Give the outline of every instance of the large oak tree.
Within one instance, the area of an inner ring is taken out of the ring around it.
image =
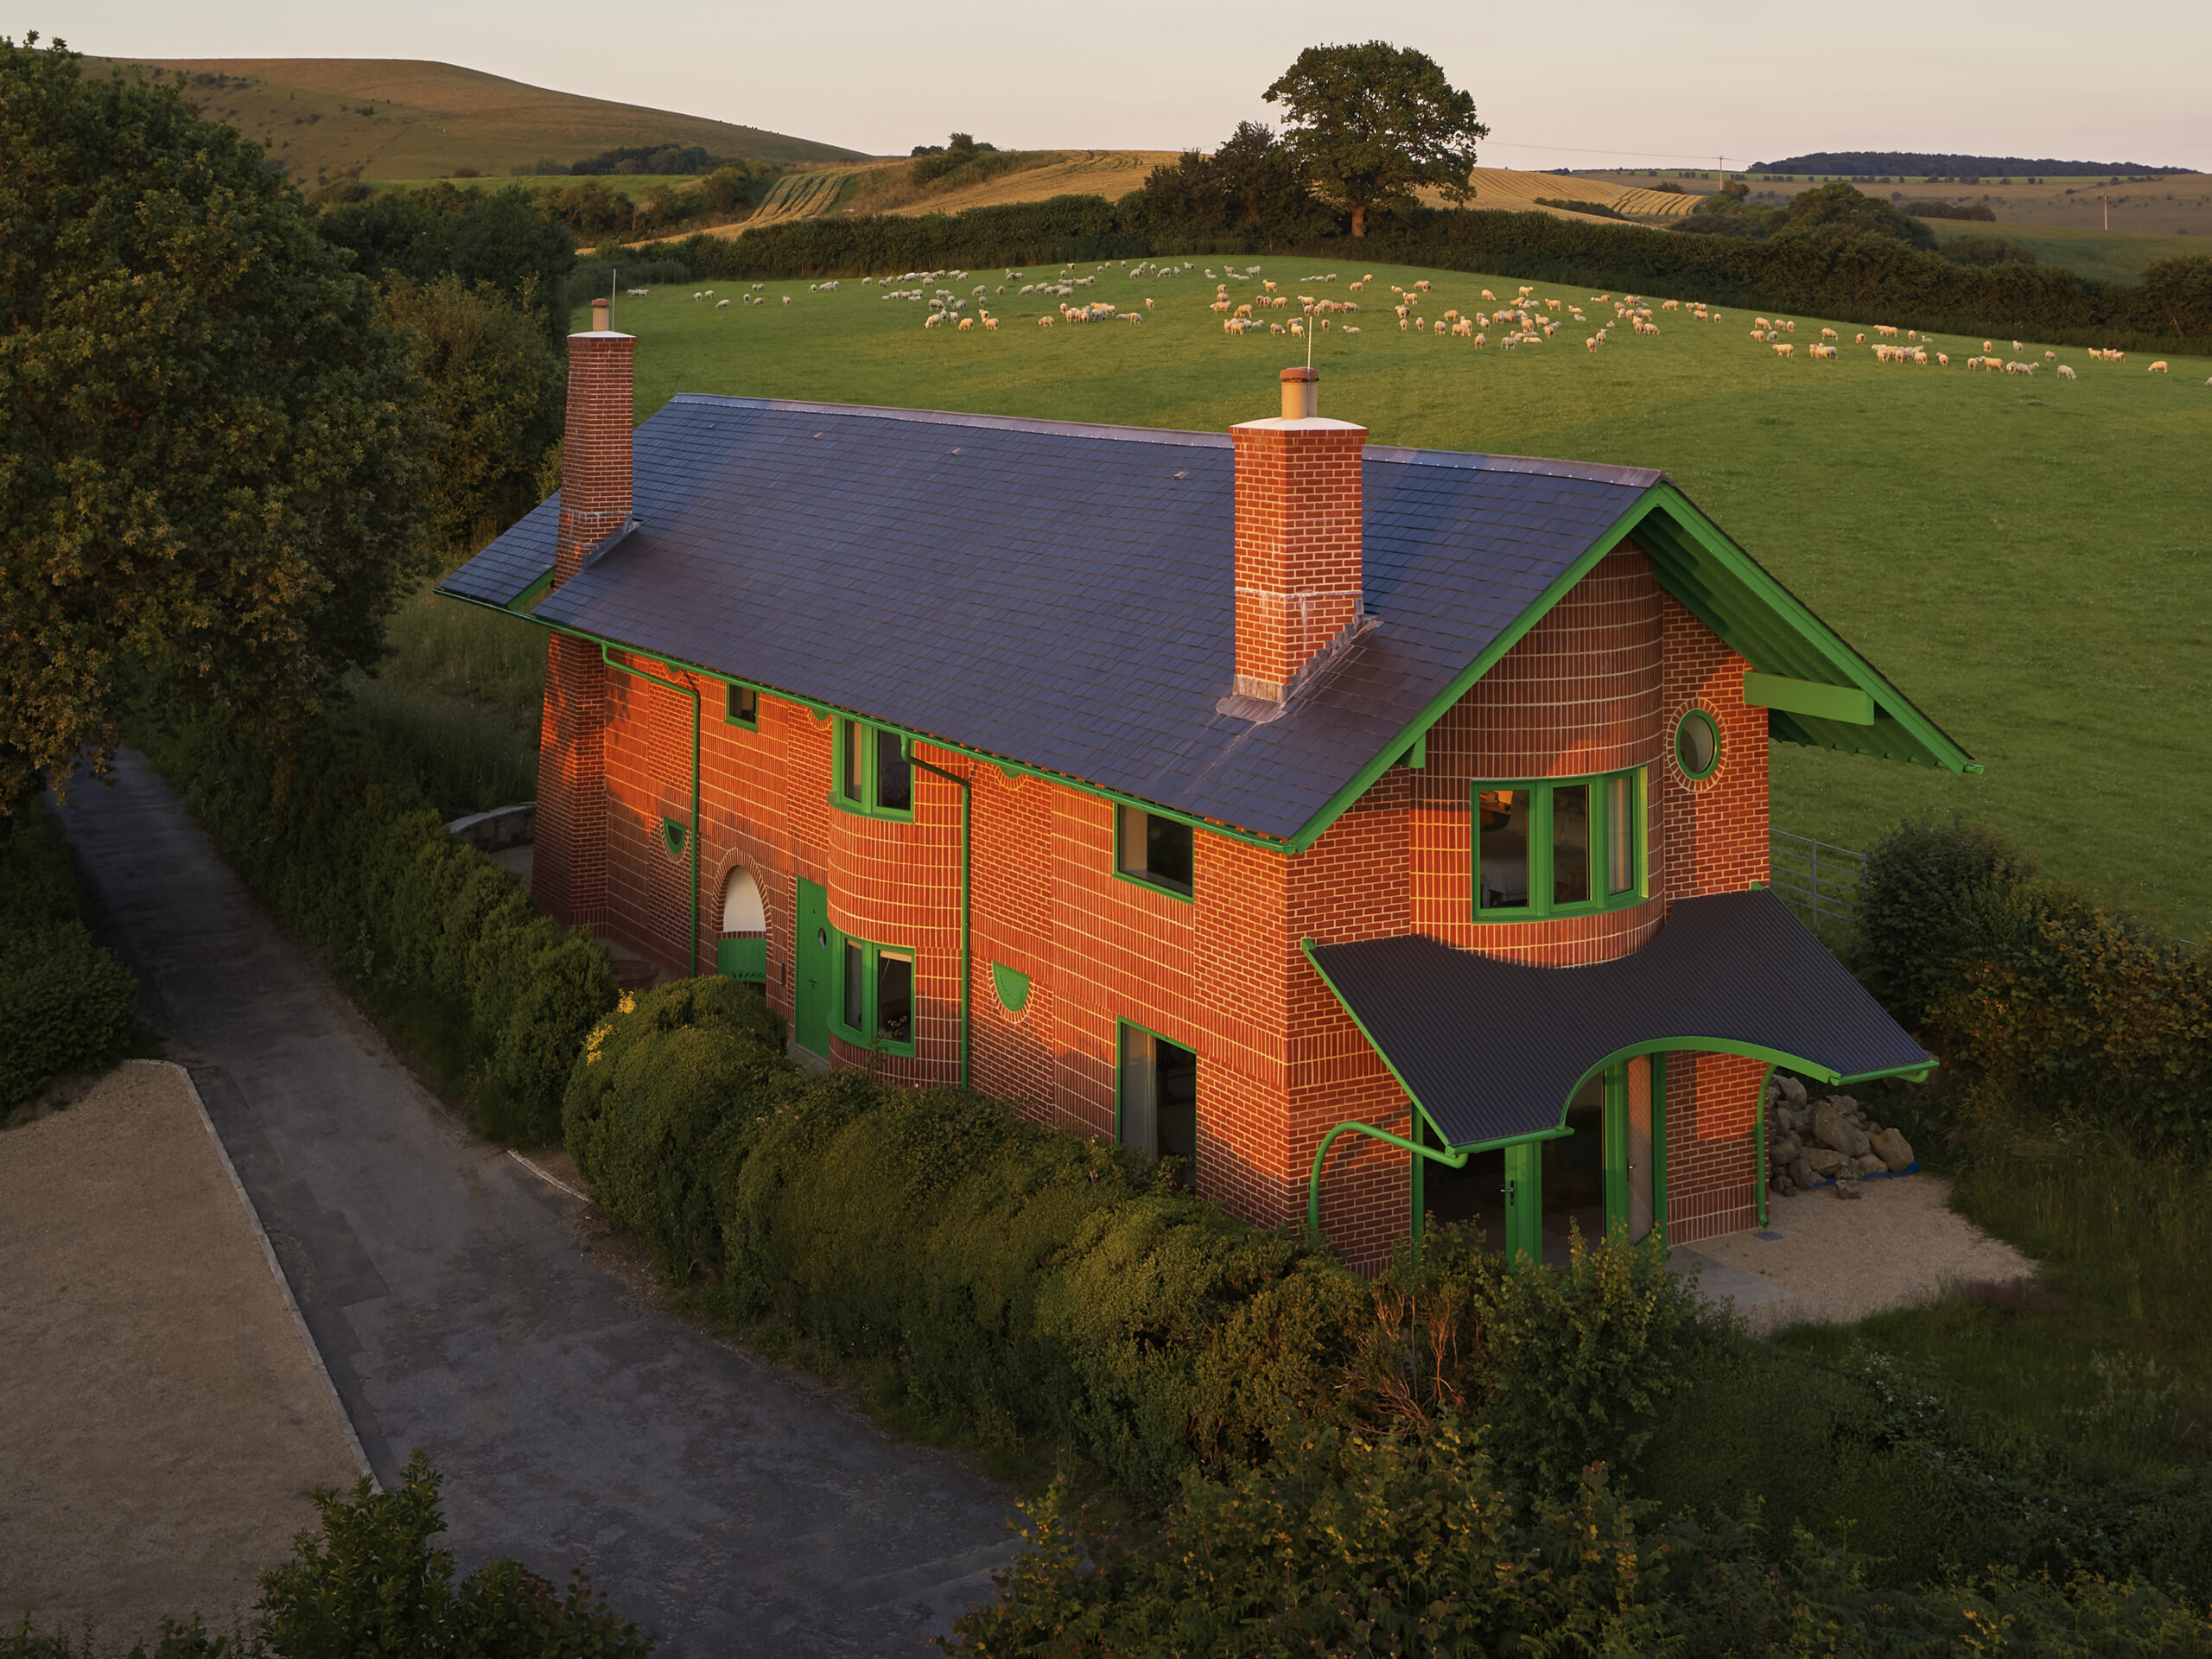
[[[63,780],[80,760],[104,769],[116,745],[125,698],[135,691],[175,712],[206,710],[264,731],[296,728],[332,704],[344,673],[378,656],[384,622],[432,556],[420,522],[432,479],[425,459],[434,428],[406,342],[378,321],[376,291],[315,229],[311,211],[235,130],[200,120],[177,90],[130,79],[87,79],[61,42],[41,50],[0,36],[0,811],[40,778]]]
[[[1440,66],[1424,54],[1378,41],[1357,45],[1309,47],[1262,95],[1267,102],[1284,104],[1288,118],[1284,138],[1315,194],[1351,213],[1353,236],[1364,236],[1366,213],[1374,207],[1409,204],[1418,186],[1430,186],[1456,204],[1470,200],[1477,141],[1488,136],[1470,95],[1451,86]]]

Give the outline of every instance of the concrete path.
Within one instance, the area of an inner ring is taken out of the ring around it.
[[[655,1633],[668,1656],[880,1654],[911,1651],[991,1591],[988,1573],[1012,1558],[1009,1496],[944,1455],[895,1442],[803,1381],[698,1334],[644,1303],[587,1256],[575,1228],[579,1206],[454,1122],[267,916],[143,758],[125,751],[113,787],[79,784],[64,815],[70,836],[144,980],[173,1058],[186,1063],[264,1224],[371,1462],[387,1484],[414,1449],[428,1448],[445,1475],[446,1539],[466,1566],[510,1554],[555,1579],[581,1562],[619,1611]]]

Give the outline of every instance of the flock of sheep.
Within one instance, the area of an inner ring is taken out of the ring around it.
[[[1003,320],[988,303],[1013,291],[1015,302],[1051,300],[1053,308],[1033,319],[1042,327],[1116,321],[1141,324],[1160,302],[1150,295],[1124,302],[1088,296],[1103,277],[1179,279],[1201,268],[1194,262],[1103,262],[1081,275],[1072,262],[1044,279],[1007,267],[999,281],[977,283],[964,295],[944,283],[965,283],[974,273],[950,269],[857,280],[881,289],[880,300],[925,305],[924,329],[996,332]],[[1491,309],[1452,308],[1428,317],[1421,309],[1433,294],[1433,282],[1422,278],[1408,286],[1390,285],[1389,313],[1401,334],[1467,341],[1473,350],[1496,343],[1506,352],[1550,341],[1569,323],[1589,329],[1592,320],[1583,302],[1536,296],[1535,286],[1524,283],[1510,301],[1482,288],[1479,300]],[[1289,292],[1255,264],[1202,270],[1215,287],[1209,306],[1230,337],[1258,333],[1298,338],[1332,329],[1348,337],[1362,334],[1363,300]],[[1878,362],[1949,367],[1953,358],[1918,331],[1880,324],[1854,336],[1853,346],[1868,346]],[[1582,338],[1586,353],[1597,353],[1624,323],[1637,336],[1657,336],[1662,330],[1651,302],[1635,294],[1589,296],[1588,307],[1608,307],[1611,315]],[[2058,378],[2075,381],[2077,372],[2050,349],[2035,360],[2016,340],[2010,359],[1996,353],[1996,341],[1983,340],[1980,353],[1963,358],[1967,369],[2027,377],[2052,365]],[[1748,332],[1780,359],[1796,358],[1795,321],[1758,316]],[[1657,309],[1704,323],[1722,323],[1725,315],[1700,302],[1660,301]],[[1810,359],[1839,361],[1844,343],[1838,329],[1823,327],[1806,352]],[[1370,273],[1347,284],[1347,290],[1381,308]],[[741,305],[766,305],[765,283],[755,283],[735,298]],[[2096,362],[2124,363],[2125,351],[2089,348],[2085,355]],[[1334,284],[1339,278],[1334,271],[1302,277],[1292,288]],[[724,310],[733,302],[702,288],[691,299]],[[839,292],[839,279],[809,283],[808,294]],[[2151,362],[2149,373],[2170,373],[2168,361]],[[1230,289],[1241,284],[1253,290],[1241,301]],[[626,291],[635,297],[652,292],[640,287]]]

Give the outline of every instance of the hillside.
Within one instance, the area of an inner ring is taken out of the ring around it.
[[[1752,165],[1750,171],[1838,176],[1983,179],[2009,176],[2126,177],[2189,173],[2190,168],[2147,166],[2133,162],[2108,162],[1948,154],[1874,151],[1871,152],[1815,152]]]
[[[757,128],[562,92],[442,62],[409,60],[296,59],[119,60],[86,58],[88,76],[133,64],[181,85],[204,116],[228,123],[267,148],[294,181],[308,189],[355,171],[366,179],[440,177],[468,167],[490,176],[532,168],[543,159],[571,163],[613,147],[642,144],[697,145],[719,154],[795,162],[860,159],[856,151]]]

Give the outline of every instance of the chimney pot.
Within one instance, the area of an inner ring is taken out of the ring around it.
[[[592,327],[594,332],[611,332],[611,300],[607,298],[595,298],[591,302]]]
[[[1280,377],[1281,391],[1281,418],[1287,420],[1311,419],[1318,416],[1318,371],[1309,367],[1293,367],[1282,371]]]

